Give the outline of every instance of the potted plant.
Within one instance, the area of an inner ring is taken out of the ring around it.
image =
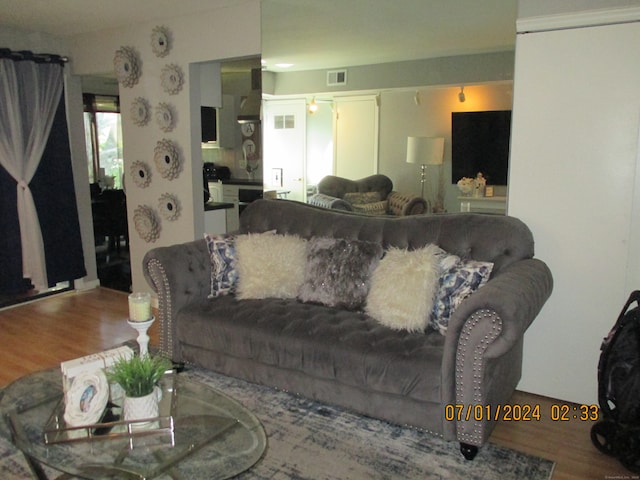
[[[158,417],[158,405],[159,397],[156,387],[161,377],[172,365],[170,361],[160,356],[153,356],[148,354],[143,356],[135,355],[129,359],[125,358],[118,359],[107,373],[107,379],[120,385],[125,395],[123,407],[124,415],[124,420],[131,421]]]

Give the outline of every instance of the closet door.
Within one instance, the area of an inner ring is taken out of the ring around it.
[[[640,103],[637,98],[640,81],[640,22],[519,34],[516,46],[516,63],[509,187],[508,213],[523,220],[534,233],[536,256],[547,262],[554,276],[554,292],[526,334],[523,376],[519,389],[579,403],[594,403],[597,399],[597,370],[601,338],[609,331],[630,291],[640,286],[640,211],[638,165],[638,134],[640,127]]]
[[[335,171],[337,176],[356,180],[374,174],[378,172],[378,145],[379,121],[377,97],[372,95],[367,96],[339,97],[335,98],[336,112],[335,135]]]

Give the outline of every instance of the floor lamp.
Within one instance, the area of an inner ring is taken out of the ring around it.
[[[440,165],[443,163],[444,141],[444,137],[419,137],[409,136],[407,142],[407,150],[406,163],[421,164],[421,197],[424,198],[424,186],[426,178],[426,165]]]

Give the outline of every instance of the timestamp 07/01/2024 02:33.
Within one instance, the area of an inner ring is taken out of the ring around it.
[[[599,420],[599,405],[575,404],[552,404],[548,411],[539,404],[499,404],[495,405],[467,404],[446,404],[445,409],[445,421],[541,421],[546,417],[553,421],[563,422],[574,421],[587,421],[591,422]]]

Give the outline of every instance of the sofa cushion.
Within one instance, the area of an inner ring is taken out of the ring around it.
[[[256,299],[272,297],[283,298],[295,298],[304,279],[306,256],[306,240],[294,235],[277,235],[273,231],[260,234],[252,234],[238,235],[235,242],[238,276],[238,282],[236,294],[239,299]]]
[[[442,258],[442,262],[449,262],[453,259],[453,264],[448,270],[444,270],[440,276],[437,297],[433,307],[431,326],[445,336],[448,326],[449,320],[459,305],[469,296],[488,281],[493,268],[493,263],[470,260],[461,260],[453,255],[448,258]]]
[[[352,211],[352,205],[343,199],[323,194],[318,193],[308,197],[308,203],[311,205],[331,209],[341,210],[348,211]]]
[[[364,204],[356,204],[352,205],[352,210],[357,213],[368,215],[386,215],[387,211],[388,202],[386,200],[377,202]]]
[[[433,307],[435,294],[438,287],[440,274],[440,259],[436,254],[443,251],[433,244],[426,247],[410,251],[405,249],[392,248],[388,250],[373,273],[371,280],[371,286],[367,299],[365,311],[382,324],[394,329],[403,329],[409,331],[424,331],[429,324]]]
[[[362,205],[366,204],[379,202],[382,200],[380,192],[349,192],[345,193],[343,199],[352,205]]]
[[[300,302],[292,299],[238,300],[233,296],[223,296],[203,303],[193,303],[180,310],[176,317],[176,334],[180,343],[210,351],[209,358],[219,358],[222,363],[227,355],[296,372],[303,372],[312,378],[320,378],[335,382],[337,388],[342,385],[406,396],[421,401],[441,402],[441,362],[445,338],[430,328],[424,333],[412,333],[402,330],[391,330],[364,313]],[[224,371],[224,365],[214,366]]]
[[[235,236],[231,235],[220,235],[204,234],[211,262],[211,282],[209,298],[213,298],[222,295],[233,293],[235,289],[237,278],[237,273],[235,257]]]
[[[323,237],[309,239],[307,247],[307,259],[303,282],[298,297],[302,302],[310,302],[353,310],[360,308],[364,303],[369,290],[370,275],[377,265],[382,254],[382,248],[380,244],[362,241]]]

